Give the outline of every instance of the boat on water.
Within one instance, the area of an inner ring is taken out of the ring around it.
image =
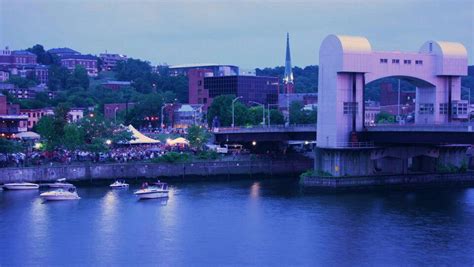
[[[56,182],[48,185],[51,188],[67,188],[74,187],[74,185],[66,182],[66,178],[63,178],[56,180]]]
[[[37,184],[25,182],[21,182],[19,183],[10,183],[4,184],[4,186],[3,187],[9,190],[35,190],[39,189],[39,185]]]
[[[76,200],[80,199],[75,188],[76,187],[71,187],[67,189],[61,188],[40,194],[40,197],[45,200],[50,201],[71,200]]]
[[[168,184],[158,181],[158,182],[151,185],[149,185],[145,183],[140,190],[135,191],[134,194],[140,199],[149,199],[162,198],[166,198],[170,195],[169,194]]]
[[[116,181],[109,186],[114,189],[119,189],[128,188],[129,186],[130,185],[124,182],[126,181],[118,181],[118,180]]]

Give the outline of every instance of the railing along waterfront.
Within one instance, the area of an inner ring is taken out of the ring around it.
[[[422,124],[379,124],[370,126],[366,126],[366,131],[402,131],[404,132],[409,131],[444,132],[474,132],[474,122],[457,122],[455,123],[444,123]]]

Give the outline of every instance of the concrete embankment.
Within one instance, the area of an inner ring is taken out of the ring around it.
[[[93,164],[88,163],[68,165],[39,166],[20,168],[4,168],[0,169],[0,184],[22,181],[35,182],[42,182],[53,181],[60,178],[66,178],[71,181],[113,179],[158,178],[181,179],[189,179],[196,178],[203,179],[217,177],[232,177],[236,176],[243,177],[252,177],[256,175],[276,176],[287,175],[298,175],[313,167],[313,161],[310,159],[299,159],[271,160],[272,159],[259,160],[229,161],[216,161],[185,163],[149,163]]]
[[[299,183],[307,189],[318,190],[355,190],[379,188],[388,188],[421,186],[440,185],[444,185],[448,186],[453,185],[474,185],[474,172],[470,171],[465,173],[435,174],[415,174],[393,175],[368,176],[350,177],[322,177],[314,176],[302,177]]]

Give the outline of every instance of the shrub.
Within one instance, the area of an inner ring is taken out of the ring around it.
[[[208,160],[216,160],[218,157],[218,153],[216,151],[208,150],[206,151],[202,151],[197,154],[197,158],[199,159]]]
[[[189,154],[185,153],[169,152],[157,158],[155,158],[151,161],[155,162],[159,162],[176,163],[185,162],[189,161],[190,157]]]

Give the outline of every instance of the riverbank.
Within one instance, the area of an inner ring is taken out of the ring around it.
[[[18,168],[4,168],[0,169],[0,184],[23,181],[28,182],[49,182],[62,178],[66,178],[71,181],[87,181],[113,179],[166,178],[170,180],[205,179],[213,179],[213,177],[252,177],[258,175],[274,176],[291,175],[298,175],[313,167],[313,160],[301,157],[294,159],[265,159],[226,161],[204,161],[184,163],[155,163],[145,162],[123,163],[101,163],[97,164],[89,163],[66,165],[41,166]]]
[[[454,173],[418,174],[389,175],[367,176],[341,177],[304,176],[300,178],[300,183],[305,189],[312,190],[320,190],[329,191],[333,190],[337,191],[342,190],[357,190],[383,188],[415,187],[420,186],[465,186],[474,185],[474,171],[469,171],[465,173]]]

